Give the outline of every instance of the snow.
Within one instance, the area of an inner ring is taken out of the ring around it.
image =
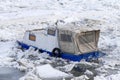
[[[22,71],[26,71],[26,75],[20,80],[42,80],[34,73],[34,69],[40,67],[44,68],[48,74],[55,71],[56,73],[56,70],[61,73],[61,70],[65,75],[66,73],[64,72],[72,73],[70,71],[74,68],[74,64],[79,65],[71,61],[59,59],[49,57],[48,55],[39,53],[37,52],[32,49],[26,50],[28,51],[23,51],[17,48],[16,41],[17,40],[22,40],[25,31],[28,30],[36,29],[44,27],[47,27],[54,24],[57,20],[61,20],[65,22],[58,25],[67,23],[74,22],[78,24],[85,23],[83,24],[88,25],[99,28],[101,31],[99,42],[99,49],[107,54],[107,55],[102,58],[99,59],[99,63],[95,63],[99,66],[94,70],[98,73],[94,77],[94,71],[88,70],[87,69],[86,73],[78,76],[74,76],[73,80],[84,80],[88,79],[87,73],[88,74],[92,75],[93,73],[94,80],[120,80],[120,58],[119,60],[120,52],[120,31],[119,27],[120,23],[120,1],[118,0],[65,0],[0,0],[0,66],[7,66],[14,67]],[[89,66],[93,66],[93,63],[89,63],[82,62],[85,64]],[[51,76],[55,77],[54,73],[53,75],[44,75],[46,78]],[[49,72],[50,71],[45,69],[48,68],[53,69],[53,71]],[[86,19],[90,21],[86,22]],[[38,74],[41,73],[39,70]],[[53,67],[49,66],[52,65]],[[99,26],[97,25],[100,24]]]
[[[14,45],[14,42],[10,43],[12,42],[3,42],[5,43],[1,42],[0,41],[1,46],[0,44],[1,51],[0,49],[0,57],[5,57],[12,53],[14,51],[11,50]],[[8,44],[8,46],[5,45]],[[7,54],[2,54],[5,53]]]

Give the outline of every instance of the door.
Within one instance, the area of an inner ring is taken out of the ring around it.
[[[95,51],[98,49],[97,47],[99,35],[99,31],[86,31],[88,32],[83,32],[79,34],[78,34],[77,38],[77,42],[79,49],[81,53],[86,53],[90,52]]]

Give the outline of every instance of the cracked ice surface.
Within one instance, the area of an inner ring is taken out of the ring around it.
[[[120,31],[119,27],[120,23],[120,10],[119,12],[120,6],[120,1],[118,0],[87,0],[33,0],[0,0],[0,66],[6,66],[13,67],[26,72],[26,74],[21,80],[27,79],[28,80],[40,80],[42,79],[38,76],[36,74],[35,68],[39,66],[43,66],[47,64],[49,64],[54,68],[65,73],[77,77],[72,79],[74,80],[87,80],[90,78],[96,80],[120,80],[120,61],[119,56],[120,50]],[[31,49],[28,50],[23,52],[22,50],[18,49],[17,50],[17,46],[15,42],[17,40],[22,40],[25,31],[28,30],[36,29],[49,26],[49,25],[53,25],[57,20],[62,20],[66,23],[74,22],[78,24],[83,24],[88,25],[88,27],[92,26],[101,29],[101,33],[99,41],[99,49],[107,54],[107,55],[102,58],[100,58],[99,63],[89,63],[89,64],[83,61],[83,64],[82,62],[78,63],[67,61],[69,60],[58,59],[50,57],[46,54],[41,54]],[[80,65],[81,66],[85,67],[82,69],[81,73],[77,72],[76,69],[81,69]],[[72,69],[73,65],[76,65],[72,72],[70,72]],[[87,22],[85,21],[88,20]]]

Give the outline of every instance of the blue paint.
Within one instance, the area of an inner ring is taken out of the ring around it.
[[[86,59],[84,60],[89,61],[90,59],[97,58],[101,57],[105,55],[106,54],[99,51],[93,51],[95,52],[86,53],[78,55],[73,54],[69,53],[63,53],[61,54],[61,58],[66,59],[73,61],[81,61],[82,59]],[[32,45],[28,45],[24,43],[17,41],[17,42],[21,47],[25,49],[30,49],[28,48]],[[52,56],[52,52],[46,50],[40,49],[36,47],[32,46],[33,47],[36,49],[39,49],[40,52],[45,52],[49,54],[51,56]]]

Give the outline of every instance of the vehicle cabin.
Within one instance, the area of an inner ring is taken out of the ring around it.
[[[23,43],[27,44],[31,46],[38,47],[36,48],[44,50],[54,53],[54,55],[60,56],[61,53],[67,53],[77,55],[93,52],[98,51],[98,42],[99,38],[100,30],[88,28],[89,27],[85,28],[85,27],[70,25],[68,26],[64,25],[66,26],[58,27],[50,27],[42,29],[29,30],[25,32],[25,37],[24,35]]]
[[[99,51],[98,48],[98,43],[100,31],[99,29],[96,29],[85,26],[76,26],[72,24],[68,25],[67,23],[67,25],[56,27],[51,27],[40,29],[30,30],[26,31],[22,42],[21,41],[17,41],[18,43],[22,48],[29,49],[30,46],[34,47],[34,48],[39,50],[41,52],[45,52],[51,55],[52,56],[59,57],[70,60],[75,61],[79,61],[83,59],[88,60],[92,58],[98,58],[104,56],[105,54]]]

